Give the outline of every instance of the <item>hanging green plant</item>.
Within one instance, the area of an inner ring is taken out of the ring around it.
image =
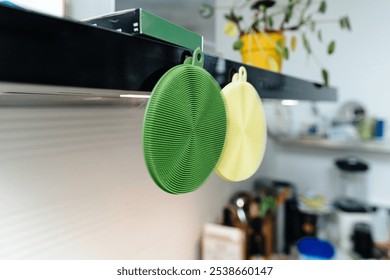
[[[326,43],[321,28],[321,24],[330,23],[334,23],[338,24],[342,30],[350,31],[352,30],[349,17],[345,16],[335,20],[323,19],[328,9],[328,2],[325,0],[318,1],[306,0],[291,0],[285,1],[265,0],[243,0],[234,2],[224,15],[227,22],[224,31],[229,36],[237,36],[237,40],[233,43],[233,49],[241,52],[243,62],[274,71],[280,71],[281,67],[282,59],[289,59],[291,51],[294,52],[298,44],[297,36],[293,35],[289,45],[286,44],[284,34],[288,32],[298,32],[302,41],[302,45],[308,56],[315,56],[315,61],[320,65],[322,81],[326,87],[329,83],[329,73],[317,58],[310,41],[313,37],[317,39],[319,43],[326,44],[326,53],[330,55],[334,54],[336,49],[336,44],[335,40],[331,40]],[[248,26],[244,28],[244,10],[252,10],[251,19]],[[257,51],[258,54],[248,52],[253,50]],[[313,33],[315,36],[308,36],[307,33]]]

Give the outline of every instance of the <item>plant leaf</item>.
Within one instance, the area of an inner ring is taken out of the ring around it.
[[[237,25],[233,22],[229,20],[229,21],[226,22],[224,29],[225,34],[230,37],[233,37],[237,35],[239,31],[238,30]]]
[[[289,22],[292,17],[293,11],[293,7],[295,6],[291,5],[288,5],[288,6],[285,11],[285,22],[288,23],[289,23]]]
[[[304,18],[305,14],[312,4],[312,0],[307,0],[304,7],[301,10],[300,17],[299,21],[302,22],[304,22]]]
[[[305,33],[302,34],[302,39],[304,47],[308,54],[311,54],[312,51],[311,50],[310,44],[306,37]]]
[[[336,45],[335,41],[331,41],[328,46],[328,54],[330,55],[334,53],[335,49],[335,43]]]
[[[260,22],[260,21],[261,20],[257,19],[252,23],[251,28],[252,30],[257,28]]]
[[[346,28],[345,19],[345,17],[341,17],[343,18],[340,18],[339,22],[341,29],[342,29]]]
[[[268,27],[272,29],[273,27],[273,21],[272,17],[267,17],[266,21],[267,20]]]
[[[296,49],[297,43],[297,39],[295,35],[294,34],[291,38],[290,46],[292,51],[295,51]]]
[[[243,46],[244,43],[243,42],[241,39],[238,39],[238,40],[234,42],[233,47],[234,50],[240,50]]]
[[[275,48],[277,52],[281,55],[283,55],[284,51],[284,44],[282,40],[280,40],[276,42]]]
[[[329,84],[329,74],[328,72],[324,67],[321,71],[322,75],[322,79],[323,79],[324,86],[328,86]]]
[[[343,17],[339,20],[339,21],[341,29],[347,29],[349,31],[353,30],[351,29],[351,25],[350,24],[349,17],[347,16]]]
[[[351,25],[349,19],[349,18],[347,15],[345,18],[346,25],[348,30],[351,31],[352,30]]]
[[[284,47],[283,51],[283,55],[284,59],[288,60],[289,58],[289,51],[287,47]]]
[[[322,31],[320,30],[318,30],[317,35],[319,41],[322,42]]]
[[[318,11],[318,12],[323,14],[325,13],[327,8],[327,4],[325,0],[324,0],[322,1],[321,1]]]
[[[226,20],[232,20],[232,16],[229,14],[225,14],[224,17]],[[340,24],[341,22],[342,18],[341,20],[340,18]]]
[[[312,2],[312,0],[307,0],[305,7],[305,9],[307,9],[311,6]]]
[[[279,70],[279,66],[277,62],[274,57],[270,56],[269,58],[268,56],[268,63],[271,71],[275,72],[279,72],[280,68]]]

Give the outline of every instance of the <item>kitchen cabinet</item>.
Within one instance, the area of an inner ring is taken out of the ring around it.
[[[190,56],[193,51],[176,46],[126,34],[118,31],[101,28],[70,20],[45,15],[33,12],[0,6],[0,87],[1,97],[22,94],[23,97],[11,99],[12,105],[28,105],[30,101],[25,94],[50,95],[60,98],[66,96],[88,98],[98,98],[109,101],[130,93],[140,97],[150,92],[160,77],[170,68],[183,62],[186,56]],[[308,81],[252,67],[247,65],[248,81],[252,83],[263,99],[288,99],[322,101],[336,101],[337,93],[335,88],[322,86]],[[205,68],[223,87],[242,64],[219,57],[205,55]]]

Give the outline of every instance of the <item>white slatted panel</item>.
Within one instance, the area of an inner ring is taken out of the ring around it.
[[[192,259],[198,257],[198,243],[202,226],[206,222],[215,221],[220,215],[223,206],[233,192],[251,186],[251,181],[240,184],[227,184],[214,175],[206,185],[194,193],[180,196],[169,195],[159,190],[150,179],[143,162],[141,129],[144,110],[119,107],[75,107],[71,108],[0,108],[0,259],[154,259]]]

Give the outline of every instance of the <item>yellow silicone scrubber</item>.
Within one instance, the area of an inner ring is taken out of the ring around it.
[[[251,84],[247,82],[247,75],[245,67],[240,67],[239,72],[234,75],[231,83],[225,86],[222,91],[225,100],[225,104],[227,112],[227,133],[223,150],[219,161],[215,170],[217,174],[225,180],[235,182],[247,179],[255,173],[261,164],[265,151],[266,145],[267,131],[264,110],[259,95],[256,90]]]

